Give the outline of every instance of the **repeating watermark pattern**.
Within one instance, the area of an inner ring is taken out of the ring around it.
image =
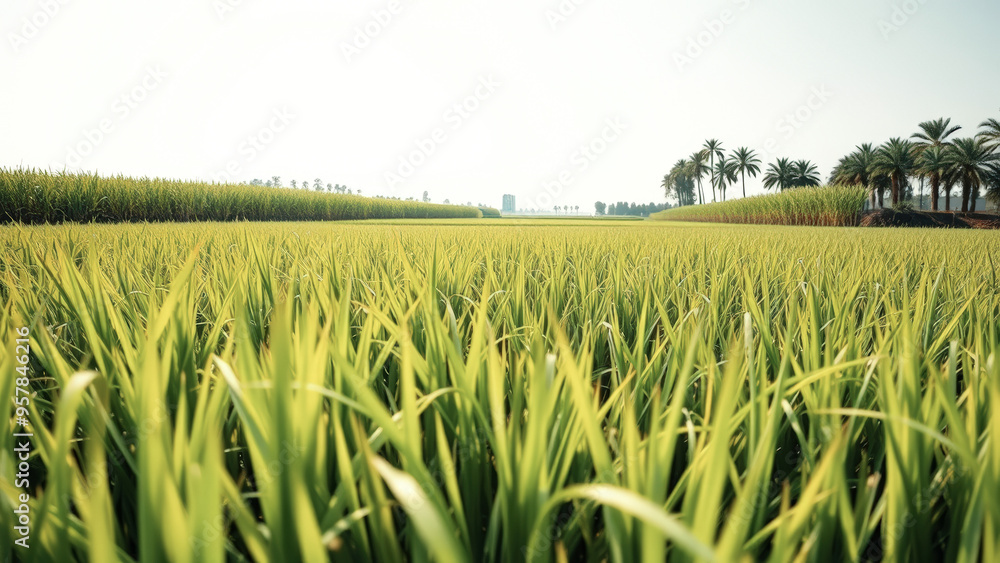
[[[611,146],[617,143],[628,127],[620,117],[606,119],[604,125],[600,133],[588,141],[578,146],[569,157],[569,165],[558,173],[555,178],[544,182],[541,191],[533,198],[527,199],[530,208],[541,210],[547,209],[562,195],[565,190],[575,183],[578,177],[589,169],[599,158],[610,150]]]
[[[672,58],[678,70],[682,72],[688,67],[692,65],[711,48],[730,27],[739,21],[741,13],[745,12],[751,5],[751,0],[730,0],[735,8],[728,7],[722,10],[717,17],[704,20],[700,30],[688,36],[683,47],[675,51]]]
[[[835,95],[824,83],[820,85],[812,87],[804,102],[786,113],[777,120],[775,127],[777,134],[766,139],[762,145],[762,152],[772,156],[781,150],[781,142],[790,140],[815,117],[815,115],[825,107]]]
[[[405,6],[401,0],[389,0],[385,7],[372,11],[369,20],[354,29],[354,33],[350,40],[341,42],[341,50],[346,61],[349,65],[382,34],[403,11]]]
[[[502,84],[492,74],[481,76],[471,93],[451,105],[442,115],[443,124],[433,129],[428,135],[413,140],[414,148],[407,153],[398,157],[398,162],[393,171],[386,172],[384,176],[389,189],[394,190],[408,179],[412,177],[423,164],[438,151],[439,147],[449,140],[449,130],[453,133],[459,131],[497,90]]]
[[[227,16],[246,4],[248,0],[213,0],[212,7],[220,21],[225,20]]]
[[[70,3],[70,0],[39,0],[37,9],[29,15],[22,18],[15,31],[8,32],[8,41],[15,54],[18,54],[52,22],[62,11],[65,6]]]
[[[880,19],[878,23],[879,30],[886,41],[890,40],[892,35],[910,22],[912,17],[916,15],[927,2],[929,0],[907,0],[899,4],[894,4],[891,13],[888,18]]]
[[[279,134],[286,130],[297,117],[285,106],[274,109],[265,125],[246,137],[237,148],[237,155],[228,161],[222,169],[215,172],[212,176],[213,180],[220,183],[227,183],[232,181],[242,173],[246,167],[252,163],[275,141]]]
[[[116,129],[120,124],[128,119],[150,95],[154,91],[159,88],[169,75],[158,65],[151,65],[146,67],[144,76],[132,87],[118,96],[111,105],[109,114],[97,120],[96,127],[82,129],[80,139],[65,147],[65,157],[63,161],[53,163],[52,167],[57,170],[68,168],[79,168],[87,157],[93,154]]]
[[[558,0],[558,3],[546,10],[545,15],[547,21],[552,31],[556,31],[561,25],[565,23],[576,14],[581,7],[588,1],[586,0]]]
[[[29,504],[29,494],[31,473],[29,460],[32,452],[31,441],[33,437],[28,420],[29,407],[31,402],[30,389],[30,349],[29,342],[30,330],[26,325],[17,329],[14,344],[14,355],[16,376],[13,400],[15,407],[15,422],[20,431],[13,434],[14,442],[14,458],[17,463],[14,485],[18,492],[14,503],[15,537],[15,544],[25,549],[30,549],[31,523],[31,510]]]

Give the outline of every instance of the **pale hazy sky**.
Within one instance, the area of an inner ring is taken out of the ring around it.
[[[911,135],[919,121],[949,115],[971,134],[986,117],[1000,117],[1000,55],[995,32],[1000,16],[997,0],[715,0],[709,1],[515,0],[476,3],[411,0],[339,2],[240,0],[185,0],[166,3],[47,0],[4,3],[0,8],[2,99],[0,106],[0,166],[58,168],[190,179],[282,177],[344,184],[367,195],[419,196],[426,189],[434,201],[480,202],[499,207],[504,192],[518,196],[518,207],[568,205],[591,211],[594,200],[664,201],[659,182],[675,160],[692,154],[709,136],[721,139],[728,150],[746,144],[770,160],[780,156],[815,160],[825,177],[838,158],[859,143]],[[748,192],[761,193],[759,179],[748,182]]]

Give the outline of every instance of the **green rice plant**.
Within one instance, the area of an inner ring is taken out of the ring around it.
[[[867,197],[867,191],[861,186],[829,186],[817,188],[798,188],[775,194],[764,195],[697,206],[684,206],[663,211],[652,216],[653,220],[690,221],[755,224],[825,226],[857,226],[860,222],[862,210]]]
[[[6,426],[0,434],[0,558],[35,561],[457,561],[997,561],[1000,555],[1000,290],[993,256],[1000,234],[988,231],[839,230],[761,226],[745,227],[575,221],[527,228],[522,220],[489,223],[227,223],[0,226],[0,334],[11,347],[17,327],[30,327],[32,475],[28,488],[16,485],[13,403],[1,408]],[[14,501],[26,491],[32,515],[31,549],[13,546]],[[0,390],[11,396],[18,372],[7,349],[0,357]]]
[[[0,222],[40,223],[242,221],[320,221],[404,218],[479,218],[484,213],[475,207],[445,205],[299,190],[237,184],[221,184],[118,176],[101,177],[94,174],[52,173],[30,169],[0,169]]]

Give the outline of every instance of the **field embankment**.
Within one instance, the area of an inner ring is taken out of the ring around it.
[[[686,221],[753,224],[824,226],[855,226],[860,223],[862,210],[867,194],[864,188],[852,186],[829,186],[817,188],[798,188],[776,194],[757,196],[703,205],[678,207],[654,214],[651,218],[655,220]]]
[[[994,214],[978,213],[944,212],[913,211],[909,210],[899,211],[891,209],[883,209],[867,212],[863,215],[860,225],[870,227],[927,227],[969,229],[975,228],[982,229],[1000,229],[1000,216]]]
[[[118,176],[108,177],[86,174],[68,174],[16,169],[0,169],[0,222],[19,222],[27,224],[74,222],[81,223],[225,221],[332,221],[339,220],[429,218],[479,218],[484,213],[475,207],[436,204],[240,184],[221,184]]]

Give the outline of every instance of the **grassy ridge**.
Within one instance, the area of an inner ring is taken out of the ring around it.
[[[781,228],[714,229],[647,222],[629,225],[516,228],[349,224],[0,226],[0,334],[11,347],[17,327],[30,326],[33,445],[31,491],[33,548],[16,552],[19,561],[327,561],[721,561],[995,561],[1000,560],[1000,287],[990,256],[1000,233],[796,230],[794,238]],[[0,433],[0,546],[12,546],[14,481],[12,425]],[[16,375],[13,353],[0,355],[0,392],[10,398]],[[0,419],[10,426],[15,405],[5,400]]]
[[[857,226],[860,221],[860,215],[868,193],[864,188],[853,186],[829,186],[818,188],[803,188],[793,189],[776,194],[764,195],[697,206],[685,206],[663,211],[652,216],[654,220],[690,221],[755,224],[825,226]]]
[[[47,223],[210,221],[317,221],[404,218],[475,218],[483,215],[476,207],[444,205],[297,190],[235,184],[216,184],[118,176],[107,177],[85,174],[59,174],[23,169],[0,169],[0,222]]]

